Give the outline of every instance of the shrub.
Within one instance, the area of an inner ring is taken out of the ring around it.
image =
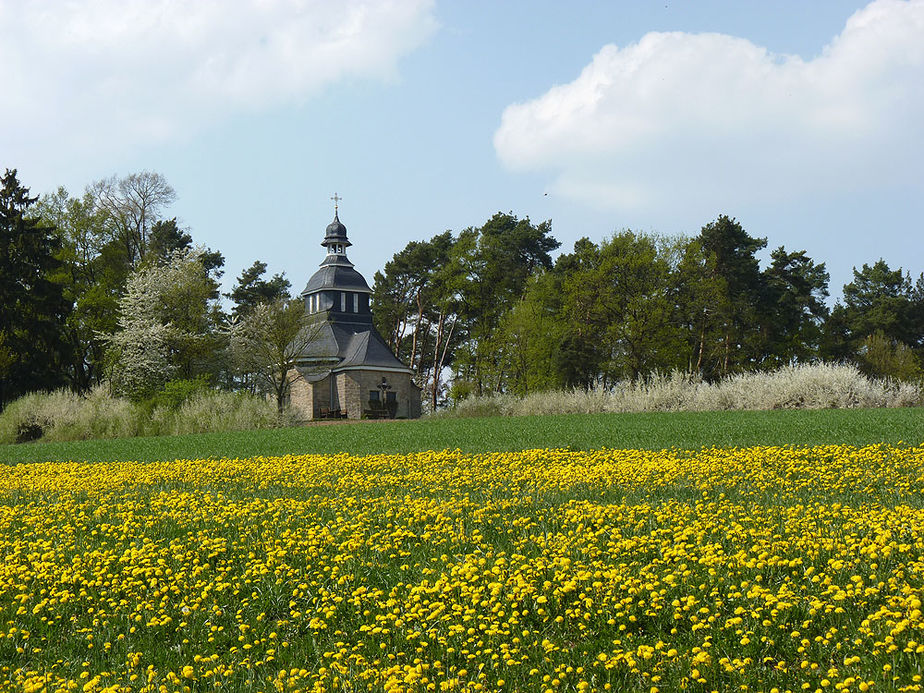
[[[880,330],[864,339],[861,346],[860,365],[863,372],[873,377],[890,378],[907,381],[911,381],[922,378],[922,370],[911,348],[905,344],[891,340]]]
[[[124,398],[110,396],[102,386],[83,396],[64,390],[48,393],[32,393],[12,402],[0,415],[0,444],[29,442],[34,440],[61,441],[153,435],[162,435],[270,428],[295,424],[290,415],[279,416],[274,403],[255,395],[203,389],[199,381],[179,381],[165,388],[161,396],[138,405]]]
[[[140,424],[137,407],[130,402],[121,398],[109,396],[103,387],[98,387],[84,397],[69,391],[61,390],[49,393],[32,393],[12,402],[0,415],[0,443],[28,442],[34,440],[58,441],[116,437],[135,435],[139,432]]]
[[[820,364],[785,366],[775,371],[739,374],[713,384],[704,382],[698,377],[676,372],[633,382],[623,382],[606,389],[553,391],[534,393],[520,399],[506,394],[467,398],[444,413],[449,416],[530,415],[574,413],[790,409],[902,407],[924,405],[924,385],[867,377],[852,365]]]
[[[184,403],[195,395],[208,390],[209,384],[206,378],[199,376],[193,379],[180,379],[168,381],[161,390],[152,396],[149,401],[151,408],[163,408],[175,411]]]
[[[272,428],[292,424],[292,419],[288,415],[279,416],[275,403],[265,398],[249,394],[213,390],[198,392],[185,401],[175,412],[160,411],[157,417],[162,434],[183,434]]]

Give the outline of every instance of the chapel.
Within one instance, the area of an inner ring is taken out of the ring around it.
[[[326,248],[326,256],[301,293],[306,312],[321,321],[319,337],[302,351],[294,373],[290,374],[290,405],[302,413],[303,418],[418,418],[421,414],[421,390],[412,379],[413,371],[397,358],[374,326],[370,298],[372,293],[364,278],[347,258],[346,249],[352,245],[347,236],[347,229],[339,219],[338,198],[335,194],[335,213],[333,221],[328,225],[321,245]]]

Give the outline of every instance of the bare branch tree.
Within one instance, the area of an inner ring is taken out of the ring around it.
[[[176,193],[164,176],[155,172],[144,171],[119,178],[115,176],[97,181],[87,188],[103,215],[112,236],[120,242],[132,267],[135,268],[144,257],[148,246],[150,230],[160,218],[161,211],[175,201]]]
[[[283,412],[287,395],[295,375],[295,368],[303,356],[304,352],[322,339],[324,322],[316,316],[307,315],[302,301],[281,299],[273,302],[260,303],[250,312],[232,322],[229,328],[229,346],[233,361],[242,371],[254,374],[275,396],[279,413]]]

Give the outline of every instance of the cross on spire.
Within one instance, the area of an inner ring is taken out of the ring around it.
[[[339,215],[338,214],[338,208],[339,204],[338,204],[343,198],[341,197],[335,192],[333,196],[329,198],[335,202],[335,216]]]

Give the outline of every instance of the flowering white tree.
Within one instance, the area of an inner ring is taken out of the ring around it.
[[[136,400],[151,395],[173,376],[194,377],[205,359],[216,350],[213,303],[217,285],[202,264],[203,248],[176,250],[164,264],[143,265],[130,275],[119,305],[118,331],[107,337],[113,389]]]

